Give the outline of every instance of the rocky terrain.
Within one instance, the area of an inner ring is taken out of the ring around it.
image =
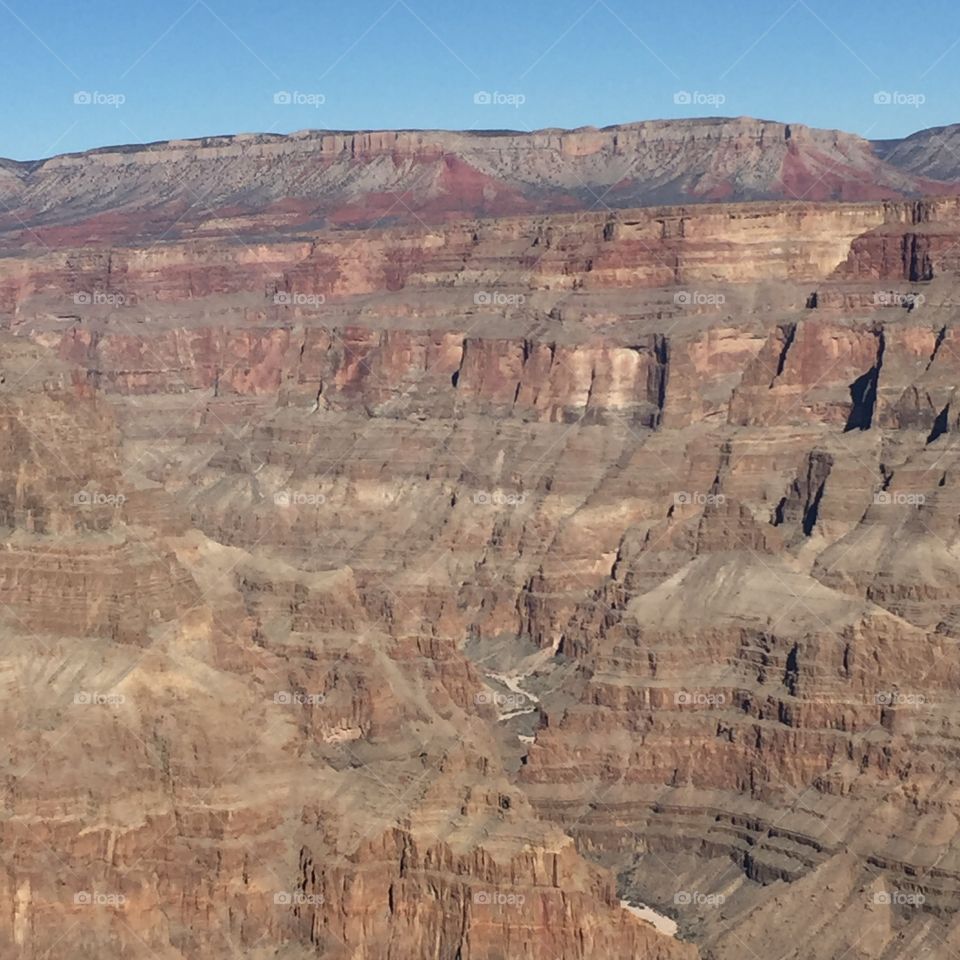
[[[29,162],[0,161],[0,245],[70,247],[81,244],[208,235],[251,239],[306,230],[445,223],[468,217],[498,217],[669,204],[751,200],[852,201],[914,198],[960,194],[960,126],[927,130],[899,141],[872,142],[853,134],[741,117],[641,122],[597,129],[519,131],[304,131],[292,135],[252,134],[109,148]]]
[[[0,672],[4,686],[1,954],[29,959],[480,960],[889,960],[960,957],[959,727],[960,485],[956,386],[960,377],[960,200],[925,188],[868,144],[856,156],[893,177],[892,198],[853,191],[854,202],[775,201],[635,207],[655,194],[625,193],[622,208],[551,209],[553,194],[478,210],[468,189],[426,215],[371,224],[363,217],[298,212],[289,183],[251,173],[282,148],[342,153],[356,138],[331,135],[127,149],[0,170],[11,191],[0,270],[0,520]],[[642,126],[557,136],[570,157],[599,160]],[[169,229],[178,188],[216,185],[222,194]],[[553,161],[538,145],[523,173],[540,190]],[[378,153],[429,135],[400,133],[363,148]],[[776,143],[820,144],[823,134],[779,130]],[[750,182],[772,182],[753,157]]]

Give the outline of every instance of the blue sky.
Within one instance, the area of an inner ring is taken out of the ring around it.
[[[747,115],[849,130],[874,138],[893,137],[960,119],[960,4],[933,0],[916,9],[892,0],[741,0],[729,2],[643,3],[627,0],[522,0],[472,3],[461,0],[357,0],[326,2],[227,0],[0,0],[0,50],[7,90],[0,102],[0,155],[25,160],[102,145],[237,132],[411,127],[533,129],[550,126],[602,125],[650,118]]]

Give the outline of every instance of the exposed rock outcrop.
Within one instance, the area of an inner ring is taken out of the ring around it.
[[[480,960],[733,960],[748,952],[800,958],[946,956],[958,939],[957,639],[960,622],[956,388],[959,207],[939,201],[725,205],[534,216],[285,235],[245,245],[211,237],[140,243],[12,251],[0,261],[0,489],[4,751],[1,946],[26,960],[152,955],[168,960],[207,957]],[[619,903],[641,901],[680,921],[680,938],[663,935]],[[604,131],[552,138],[574,158],[611,150]],[[187,146],[100,157],[136,172]],[[329,149],[378,153],[398,144],[340,140]],[[241,144],[216,141],[201,147],[245,163]],[[267,138],[248,145],[266,156],[290,143]]]

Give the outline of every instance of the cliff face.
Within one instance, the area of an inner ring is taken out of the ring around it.
[[[290,956],[384,960],[392,956],[576,958],[611,956],[675,960],[696,958],[696,948],[664,936],[620,906],[610,873],[587,864],[561,830],[539,819],[499,762],[497,710],[480,673],[451,638],[438,630],[404,630],[363,574],[296,556],[303,519],[326,501],[320,490],[270,489],[271,534],[287,527],[289,550],[263,550],[235,535],[215,540],[198,528],[198,517],[216,502],[258,526],[231,474],[231,436],[252,456],[241,434],[272,419],[265,410],[230,429],[207,401],[217,397],[203,385],[172,415],[181,394],[142,390],[128,407],[92,385],[81,363],[59,360],[46,348],[4,333],[0,356],[0,436],[6,456],[0,493],[6,537],[0,573],[2,591],[5,750],[2,890],[11,909],[0,918],[0,941],[6,954],[30,958],[121,957],[148,951],[160,957]],[[240,485],[276,480],[277,467],[260,462]],[[192,462],[168,472],[168,455]]]
[[[6,729],[0,945],[25,959],[127,957],[145,949],[164,960],[206,957],[481,960],[670,960],[794,954],[797,958],[940,956],[957,945],[956,639],[960,615],[956,554],[957,202],[942,200],[885,203],[720,205],[532,216],[237,241],[214,237],[20,251],[0,259],[0,516],[7,535],[0,568]],[[681,939],[660,933],[619,902],[646,902],[681,922]],[[585,132],[565,148],[582,158],[609,133]]]
[[[620,209],[649,204],[756,200],[851,201],[957,193],[958,171],[943,162],[939,137],[876,145],[853,134],[744,118],[640,122],[601,129],[486,132],[406,131],[342,132],[307,131],[291,135],[247,135],[109,148],[30,163],[0,165],[1,228],[8,244],[63,246],[137,236],[157,239],[202,234],[242,237],[336,225],[375,226],[570,210]]]
[[[851,242],[871,230],[913,214],[913,206],[855,204],[827,207],[805,204],[760,204],[741,206],[708,205],[701,208],[655,208],[651,210],[470,221],[439,230],[424,227],[371,231],[336,231],[306,240],[248,243],[207,239],[115,248],[93,246],[0,259],[0,304],[16,315],[23,300],[30,297],[32,309],[61,317],[118,310],[134,317],[136,307],[172,316],[178,303],[235,295],[247,319],[280,320],[336,311],[340,299],[361,294],[396,293],[409,287],[433,296],[462,287],[460,311],[525,314],[531,292],[678,287],[669,296],[670,309],[685,307],[687,313],[718,305],[707,289],[684,290],[684,285],[790,280],[812,282],[834,270],[850,254]],[[868,249],[854,262],[864,271]],[[891,261],[886,272],[893,276],[899,263]]]

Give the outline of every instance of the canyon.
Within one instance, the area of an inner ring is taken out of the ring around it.
[[[890,960],[960,956],[960,811],[957,641],[960,637],[960,410],[960,199],[951,172],[919,156],[940,133],[881,147],[855,137],[741,119],[525,135],[400,133],[261,136],[111,149],[0,170],[0,441],[6,454],[0,472],[3,756],[2,953],[30,960],[280,958],[486,960]],[[626,187],[618,156],[642,169]]]

